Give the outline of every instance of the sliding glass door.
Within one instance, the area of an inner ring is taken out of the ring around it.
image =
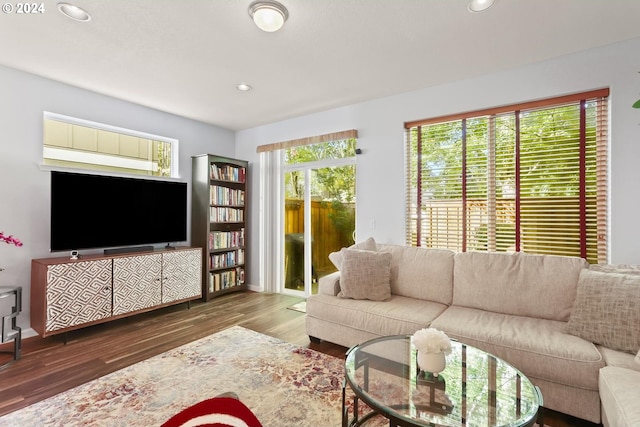
[[[310,295],[317,292],[318,279],[336,270],[328,257],[329,253],[353,244],[353,236],[355,229],[355,157],[344,157],[316,160],[317,156],[311,157],[312,161],[299,161],[308,158],[310,153],[318,155],[318,146],[297,147],[298,152],[292,153],[293,149],[288,150],[284,175],[284,216],[283,292],[300,295]],[[348,141],[337,153],[353,153],[353,149]],[[307,153],[300,153],[300,149],[306,149]]]

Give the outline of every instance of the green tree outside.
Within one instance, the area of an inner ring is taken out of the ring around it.
[[[418,161],[420,155],[422,180],[419,184],[423,203],[422,216],[426,215],[429,226],[433,224],[433,215],[447,215],[447,227],[467,228],[468,249],[487,250],[487,235],[489,228],[496,237],[495,250],[512,250],[515,239],[515,191],[516,177],[515,162],[516,118],[514,113],[490,117],[486,116],[422,126],[408,130],[410,181],[415,204]],[[520,112],[520,196],[522,203],[520,232],[530,240],[523,239],[534,252],[544,253],[546,249],[537,246],[536,239],[558,240],[564,226],[554,225],[552,219],[571,221],[567,206],[580,197],[580,159],[578,155],[580,146],[580,105],[572,105]],[[586,168],[587,202],[595,210],[596,184],[596,109],[594,103],[588,104],[586,110]],[[466,156],[466,181],[467,223],[462,225],[463,171],[463,154]],[[495,205],[497,224],[491,224],[482,218],[482,210],[487,211],[490,202]],[[418,153],[418,131],[421,131],[422,152]],[[458,212],[457,217],[450,216],[455,205]],[[594,231],[595,225],[592,220],[588,225],[590,231]],[[546,209],[539,209],[540,203],[549,205]],[[466,136],[466,149],[463,153],[463,142]],[[495,157],[489,154],[495,150]]]

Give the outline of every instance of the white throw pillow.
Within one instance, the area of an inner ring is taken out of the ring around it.
[[[370,251],[377,251],[377,245],[373,237],[371,237],[366,240],[355,244],[349,247],[348,249],[354,249]],[[328,257],[338,270],[342,270],[341,269],[343,258],[341,251],[339,251],[330,253]]]
[[[637,364],[640,364],[640,349],[634,359]]]
[[[341,250],[342,258],[343,256],[340,283],[340,290],[338,297],[342,298],[361,299],[367,299],[377,301],[382,301],[390,299],[391,295],[390,274],[391,261],[392,255],[387,252],[376,252],[345,248]]]

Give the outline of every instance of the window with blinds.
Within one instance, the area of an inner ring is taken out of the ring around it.
[[[406,185],[407,191],[406,240],[409,245],[465,251],[493,251],[580,256],[592,263],[607,262],[607,105],[608,89],[596,91],[446,117],[406,123]]]

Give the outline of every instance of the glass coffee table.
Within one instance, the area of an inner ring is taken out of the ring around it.
[[[342,427],[367,425],[412,426],[533,426],[537,420],[542,424],[541,415],[543,402],[541,392],[520,371],[501,359],[471,346],[452,340],[452,351],[447,357],[446,369],[436,376],[419,370],[416,360],[416,351],[410,335],[399,335],[374,339],[353,347],[348,351],[345,363],[345,383],[343,388]],[[346,384],[354,393],[351,415]],[[360,402],[371,409],[367,411]],[[386,423],[380,424],[382,418]]]

